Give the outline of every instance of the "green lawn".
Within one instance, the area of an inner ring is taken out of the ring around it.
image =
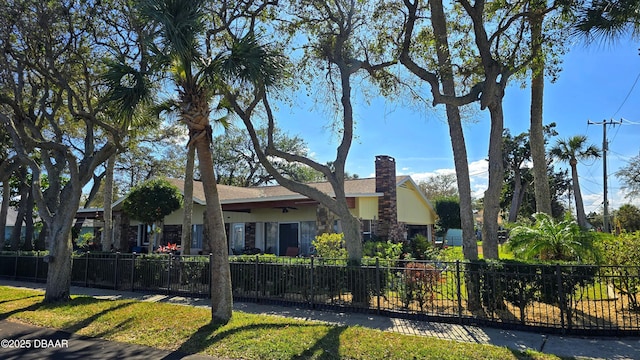
[[[209,325],[210,309],[161,303],[142,302],[130,300],[109,301],[85,297],[73,297],[70,303],[42,305],[43,293],[39,291],[0,287],[0,318],[69,331],[77,334],[189,353],[202,353],[224,358],[253,359],[559,359],[555,356],[531,352],[524,353],[494,346],[454,342],[431,338],[388,333],[360,327],[341,327],[274,316],[234,312],[232,321],[224,326]]]

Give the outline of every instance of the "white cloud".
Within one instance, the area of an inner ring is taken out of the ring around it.
[[[602,212],[603,206],[602,207],[603,199],[603,193],[595,193],[593,194],[589,194],[583,195],[583,201],[585,213],[587,214],[591,212]],[[575,201],[572,196],[573,203],[571,204],[572,208],[575,208]]]
[[[483,197],[487,187],[488,175],[488,162],[484,159],[469,163],[469,170],[472,195],[475,198]],[[437,169],[430,172],[412,173],[410,175],[416,182],[425,181],[434,176],[443,175],[455,174],[455,169],[451,168],[444,168],[440,169]]]

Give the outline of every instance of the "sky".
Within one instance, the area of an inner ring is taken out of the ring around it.
[[[556,122],[559,136],[551,140],[552,145],[558,138],[566,138],[576,135],[587,135],[589,143],[603,147],[603,125],[588,125],[588,121],[599,122],[606,120],[623,121],[622,125],[607,127],[609,146],[607,156],[609,209],[615,209],[626,202],[640,205],[640,199],[633,201],[626,200],[614,173],[631,158],[640,154],[640,84],[636,84],[640,75],[640,42],[624,39],[612,44],[593,44],[588,46],[583,43],[566,44],[568,51],[563,58],[562,70],[555,84],[546,81],[544,99],[544,123]],[[411,175],[417,182],[435,174],[454,173],[453,155],[443,106],[418,108],[405,106],[396,101],[379,97],[370,98],[366,103],[359,94],[354,102],[356,125],[356,137],[349,153],[346,170],[361,177],[371,177],[374,173],[374,160],[376,155],[387,155],[395,157],[398,175]],[[293,102],[293,107],[280,106],[277,115],[280,126],[291,135],[299,135],[307,142],[311,154],[317,161],[324,162],[335,159],[337,137],[330,129],[331,122],[325,111],[301,94]],[[487,183],[487,157],[490,121],[488,111],[473,111],[464,127],[473,192],[476,197],[481,197]],[[506,91],[504,102],[505,126],[514,135],[528,131],[529,119],[530,90],[513,80]],[[586,211],[602,211],[603,197],[603,159],[579,162],[578,171]],[[567,168],[565,164],[557,163],[558,168]]]

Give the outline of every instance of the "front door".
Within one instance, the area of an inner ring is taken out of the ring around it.
[[[279,226],[279,256],[286,256],[288,248],[298,248],[299,244],[298,245],[299,223],[280,223]]]

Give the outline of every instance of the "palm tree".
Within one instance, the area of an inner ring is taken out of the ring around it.
[[[587,137],[583,135],[578,135],[565,139],[559,139],[550,151],[551,155],[557,159],[569,163],[572,175],[572,182],[574,193],[576,208],[577,221],[580,227],[585,228],[588,226],[579,183],[577,168],[577,164],[579,160],[585,160],[600,157],[600,149],[594,145],[587,145]]]
[[[517,226],[510,231],[508,245],[515,255],[526,260],[536,259],[545,260],[574,261],[597,260],[593,241],[594,237],[592,232],[582,230],[575,221],[568,217],[557,223],[550,215],[543,213],[537,213],[533,215],[536,221],[533,226]]]
[[[640,33],[640,14],[637,9],[640,8],[640,0],[621,0],[617,1],[599,0],[593,0],[589,5],[581,10],[575,24],[576,33],[580,34],[588,39],[593,38],[600,38],[608,40],[613,40],[619,37],[630,29],[635,37]]]
[[[251,33],[234,42],[231,52],[222,52],[214,57],[210,56],[210,44],[207,38],[207,50],[202,42],[210,32],[206,28],[206,19],[212,14],[205,6],[211,3],[205,0],[151,0],[140,2],[138,8],[147,25],[152,28],[152,36],[142,44],[148,47],[150,68],[157,74],[167,75],[178,94],[176,101],[180,120],[187,125],[189,132],[188,148],[192,146],[196,149],[206,202],[206,216],[204,220],[205,229],[209,230],[207,241],[212,252],[211,265],[211,283],[216,285],[211,288],[212,322],[225,323],[229,321],[232,315],[232,293],[227,244],[224,221],[217,188],[211,151],[212,127],[210,122],[211,102],[225,80],[233,78],[242,81],[258,82],[267,86],[272,84],[279,75],[277,62],[271,61],[276,58],[259,46],[255,36]]]

